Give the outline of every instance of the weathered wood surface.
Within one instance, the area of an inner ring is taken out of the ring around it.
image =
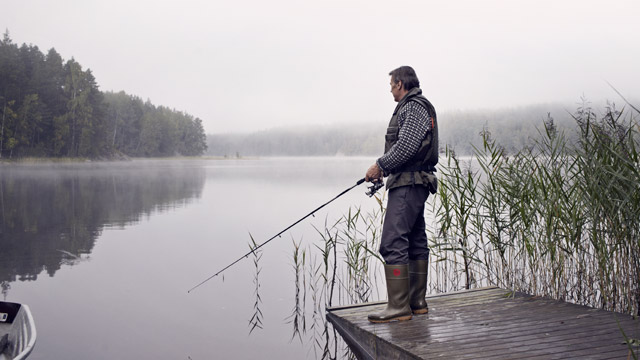
[[[630,316],[548,299],[534,297],[494,287],[428,296],[429,313],[424,315],[414,315],[410,321],[375,324],[368,322],[367,314],[381,309],[386,305],[381,302],[327,309],[327,317],[360,359],[430,359],[434,358],[453,359],[626,359],[631,354],[621,330],[631,339],[640,339],[640,322]],[[639,346],[634,346],[634,353],[640,354]]]

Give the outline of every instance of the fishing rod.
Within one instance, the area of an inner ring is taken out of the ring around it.
[[[274,239],[278,237],[291,228],[302,221],[343,195],[364,182],[365,182],[365,177],[356,182],[356,184],[346,189],[332,199],[317,208],[308,214],[298,220],[266,241],[253,248],[247,253],[225,267],[219,271],[198,284],[187,291],[189,293],[213,278],[217,276],[229,268],[250,255]],[[371,198],[385,183],[381,180],[372,183],[369,189],[366,193]]]

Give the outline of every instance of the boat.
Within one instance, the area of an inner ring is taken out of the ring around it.
[[[17,360],[26,359],[32,351],[35,345],[36,339],[36,327],[32,315],[28,306],[24,304],[15,303],[0,301],[0,360]]]

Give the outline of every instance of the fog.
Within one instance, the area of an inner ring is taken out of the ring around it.
[[[491,109],[554,102],[573,102],[584,96],[596,100],[616,97],[607,81],[628,97],[638,97],[640,47],[636,46],[640,25],[636,18],[640,5],[636,0],[588,1],[405,1],[401,3],[376,0],[300,2],[292,0],[256,1],[122,1],[38,0],[3,2],[0,25],[8,30],[14,42],[38,45],[43,51],[53,47],[66,59],[73,58],[92,70],[102,91],[123,91],[202,118],[206,133],[248,132],[281,126],[374,123],[386,120],[394,105],[388,87],[388,72],[402,64],[415,67],[427,96],[440,111]]]
[[[475,148],[482,147],[481,132],[487,130],[496,141],[509,152],[516,152],[534,143],[544,131],[545,122],[551,117],[555,126],[570,139],[578,135],[579,127],[573,116],[581,106],[591,107],[596,115],[600,116],[606,112],[607,107],[623,111],[622,121],[626,121],[638,114],[626,105],[622,99],[607,102],[599,101],[588,101],[586,98],[584,102],[568,103],[547,103],[507,108],[445,111],[438,113],[439,129],[439,143],[441,151],[448,147],[461,155],[471,155]],[[232,157],[262,156],[380,156],[384,149],[384,139],[387,123],[382,121],[365,123],[306,126],[297,125],[247,133],[208,134],[208,155]],[[636,106],[638,102],[630,100]]]

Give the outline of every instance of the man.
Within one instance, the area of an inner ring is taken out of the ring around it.
[[[387,322],[397,320],[410,320],[413,314],[423,314],[429,312],[425,299],[429,253],[425,225],[424,213],[425,203],[430,193],[435,193],[437,189],[437,180],[434,174],[438,158],[438,130],[436,112],[432,105],[422,94],[415,71],[410,66],[403,66],[390,72],[391,93],[397,104],[387,129],[384,155],[378,159],[366,172],[365,179],[369,182],[377,182],[387,175],[388,200],[381,239],[380,252],[385,261],[385,276],[387,285],[388,301],[386,309],[379,313],[369,314],[368,319],[372,322]]]

